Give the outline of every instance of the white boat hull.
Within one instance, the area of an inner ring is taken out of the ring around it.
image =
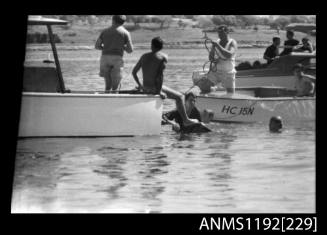
[[[236,74],[235,85],[235,87],[239,88],[246,87],[261,87],[259,86],[268,87],[283,87],[289,89],[294,89],[295,85],[295,80],[294,75],[275,75],[267,76],[262,74],[250,75],[252,74],[242,75],[245,71],[241,71]],[[203,82],[199,80],[206,80],[208,75],[207,76],[207,72],[199,71],[195,71],[192,76],[193,84],[199,86],[200,90],[203,85]]]
[[[285,122],[302,121],[314,121],[315,117],[316,103],[315,98],[298,98],[286,97],[274,98],[255,98],[257,97],[243,98],[217,97],[197,96],[196,105],[200,112],[202,112],[206,109],[210,109],[215,113],[212,121],[225,122],[252,123],[256,122],[269,123],[270,118],[273,116],[281,116]]]
[[[244,87],[265,86],[273,86],[271,87],[277,86],[286,88],[290,89],[294,89],[295,85],[295,80],[293,75],[291,76],[292,75],[288,76],[236,76],[235,83],[235,87]]]
[[[92,136],[123,136],[146,135],[159,135],[161,128],[161,119],[163,104],[160,96],[133,94],[97,94],[43,93],[23,92],[22,98],[19,131],[19,137],[57,137]]]

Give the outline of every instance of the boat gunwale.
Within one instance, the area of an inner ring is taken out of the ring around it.
[[[65,97],[84,98],[91,98],[89,97],[96,98],[159,98],[161,99],[159,95],[143,94],[113,94],[107,93],[109,94],[90,93],[84,94],[86,93],[65,93],[45,92],[22,92],[22,96],[45,97]]]
[[[291,100],[289,101],[306,100],[311,100],[315,101],[316,99],[316,97],[264,97],[251,97],[247,98],[231,97],[224,97],[206,96],[200,95],[196,97],[199,98],[207,98],[216,99],[233,100],[243,100],[260,101],[284,101]]]

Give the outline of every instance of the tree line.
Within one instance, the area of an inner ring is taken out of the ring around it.
[[[134,24],[135,27],[140,27],[142,23],[157,23],[159,28],[169,27],[173,20],[179,20],[177,24],[181,27],[184,27],[188,25],[190,20],[192,26],[195,27],[204,28],[211,27],[223,24],[230,26],[245,28],[247,27],[259,25],[266,25],[273,29],[279,28],[280,29],[284,29],[289,23],[316,23],[316,19],[315,15],[283,15],[275,16],[269,15],[260,17],[253,15],[126,15],[127,19],[127,22]],[[72,25],[78,21],[91,26],[101,22],[106,22],[111,19],[111,15],[52,15],[52,17],[68,21]]]

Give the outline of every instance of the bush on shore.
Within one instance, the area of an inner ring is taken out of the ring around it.
[[[47,33],[43,33],[35,32],[36,33],[31,33],[27,34],[26,43],[48,43],[50,42],[49,35]],[[54,34],[54,42],[57,43],[62,43],[62,41],[57,34]]]

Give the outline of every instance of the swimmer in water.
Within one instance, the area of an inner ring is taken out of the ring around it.
[[[269,124],[269,128],[270,132],[279,133],[280,133],[283,126],[282,123],[282,118],[279,116],[275,116],[271,118]]]

